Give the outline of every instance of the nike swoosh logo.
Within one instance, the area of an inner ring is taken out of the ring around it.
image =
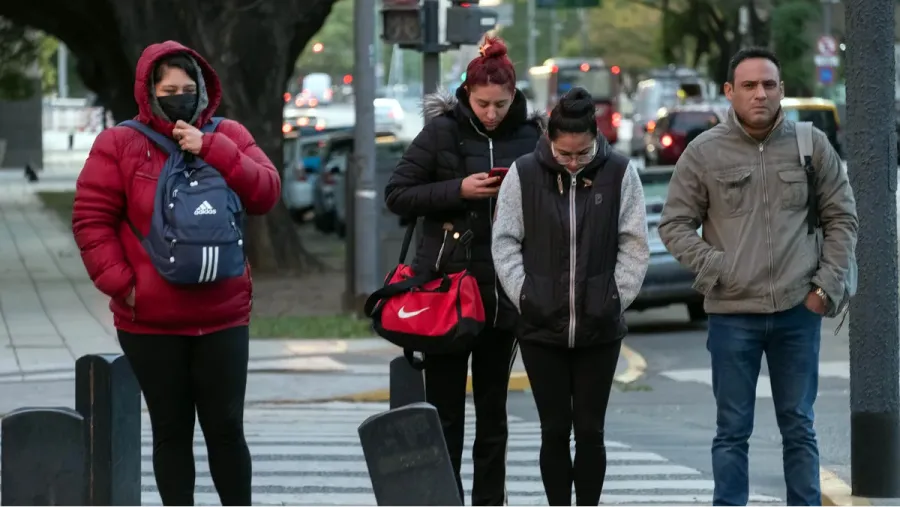
[[[410,312],[405,311],[405,306],[398,311],[398,317],[402,319],[407,319],[418,315],[424,312],[431,307],[426,307],[416,311]]]

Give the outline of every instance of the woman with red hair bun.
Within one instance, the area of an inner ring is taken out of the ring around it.
[[[422,234],[412,266],[415,271],[433,270],[447,238],[445,224],[451,224],[454,232],[471,231],[474,235],[470,245],[471,260],[467,262],[465,249],[450,249],[450,258],[441,258],[445,272],[458,272],[468,267],[479,283],[486,316],[486,325],[469,350],[461,353],[427,354],[424,360],[427,401],[437,408],[461,494],[463,490],[460,472],[463,447],[467,376],[470,358],[476,421],[476,435],[473,451],[472,505],[502,505],[506,503],[507,393],[510,374],[518,350],[514,331],[518,314],[497,280],[491,253],[492,218],[502,177],[489,175],[492,169],[507,168],[519,157],[533,151],[544,130],[544,118],[528,114],[525,96],[516,89],[516,72],[502,40],[488,37],[479,54],[467,67],[465,81],[454,94],[439,93],[426,97],[424,103],[425,126],[405,152],[385,190],[386,204],[392,212],[406,218],[423,217]]]

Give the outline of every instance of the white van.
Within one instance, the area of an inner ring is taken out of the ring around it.
[[[332,81],[330,75],[323,73],[311,73],[304,77],[300,94],[296,98],[295,106],[300,107],[315,107],[319,105],[326,105],[331,103],[333,98]]]

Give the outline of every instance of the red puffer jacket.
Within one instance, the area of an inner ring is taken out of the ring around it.
[[[96,287],[111,298],[110,308],[114,314],[116,328],[127,332],[149,334],[201,335],[249,323],[252,287],[249,265],[242,277],[193,286],[172,285],[160,277],[139,241],[125,220],[126,216],[143,235],[149,231],[158,177],[168,155],[142,134],[127,127],[115,127],[104,131],[97,137],[77,182],[72,220],[74,235],[85,266]],[[276,204],[281,192],[278,172],[245,128],[235,121],[223,120],[215,133],[204,135],[200,157],[220,172],[228,184],[239,196],[249,214],[265,214]],[[206,93],[207,106],[194,125],[199,128],[212,117],[221,100],[221,85],[212,67],[194,51],[172,41],[146,47],[137,65],[134,93],[139,109],[138,120],[152,126],[156,131],[170,136],[175,125],[152,113],[149,93],[155,61],[174,53],[184,52],[193,57],[201,71],[204,83],[198,83],[198,94]],[[131,307],[124,301],[135,289],[135,305]]]

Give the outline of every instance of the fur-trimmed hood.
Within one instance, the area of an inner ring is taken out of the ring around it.
[[[466,106],[460,105],[460,100],[456,94],[446,89],[440,89],[436,92],[425,96],[422,102],[422,114],[426,123],[439,116],[453,114],[459,106],[465,107],[471,115],[471,110]],[[526,111],[526,121],[533,122],[539,126],[542,131],[546,131],[548,119],[546,114],[538,110],[527,113],[527,101],[521,91],[516,90],[516,96],[512,107],[516,107],[518,101]]]

